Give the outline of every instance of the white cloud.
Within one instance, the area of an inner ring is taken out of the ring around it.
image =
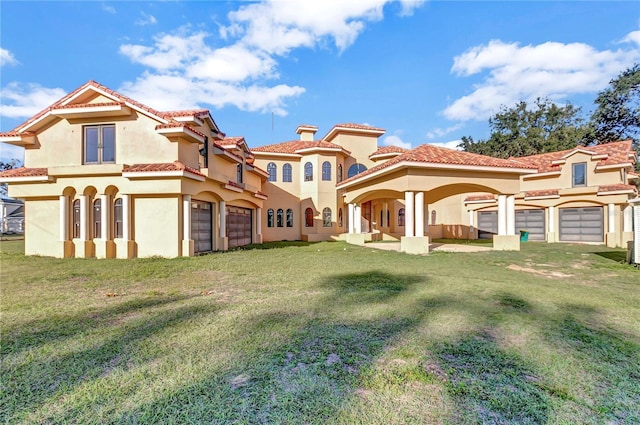
[[[461,150],[458,146],[461,142],[461,140],[452,140],[454,141],[442,142],[430,142],[429,144],[436,146],[457,150]]]
[[[13,54],[13,53],[6,49],[2,48],[0,48],[0,66],[11,65],[15,65],[19,63],[15,58]]]
[[[457,120],[484,120],[496,113],[502,105],[510,106],[521,100],[531,101],[538,97],[547,97],[558,100],[573,94],[594,93],[606,87],[609,81],[637,60],[637,51],[631,49],[607,50],[599,51],[588,44],[548,42],[537,45],[520,46],[519,43],[506,43],[499,40],[494,40],[485,45],[475,46],[455,58],[451,71],[458,76],[468,76],[485,73],[482,83],[475,85],[471,93],[456,100],[442,112],[446,118]],[[632,33],[626,37],[635,37]]]
[[[621,40],[620,39],[620,43],[634,43],[640,46],[640,30],[636,30],[638,31],[633,31],[628,34]]]
[[[143,26],[157,23],[157,19],[152,15],[147,14],[143,12],[141,12],[141,18],[135,21],[135,25]]]
[[[0,90],[0,97],[2,100],[0,106],[0,115],[9,118],[27,118],[32,116],[39,112],[61,98],[66,94],[64,90],[60,88],[46,88],[36,84],[21,84],[16,82],[12,82]]]
[[[112,14],[116,14],[116,9],[112,6],[105,3],[103,3],[102,6],[102,10],[103,10],[108,13]]]
[[[24,160],[24,148],[4,143],[0,143],[0,161],[5,162],[9,162],[14,159],[18,159],[22,163]]]
[[[428,132],[426,136],[429,139],[433,139],[438,138],[444,136],[461,128],[464,127],[464,123],[459,123],[452,126],[442,129],[444,128],[436,128]]]
[[[410,142],[407,142],[403,141],[399,135],[401,134],[401,131],[397,131],[392,135],[386,136],[383,140],[382,142],[384,146],[395,146],[407,149],[412,149],[412,146]]]

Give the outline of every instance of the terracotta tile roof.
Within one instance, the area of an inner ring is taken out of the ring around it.
[[[168,128],[185,128],[193,132],[194,133],[199,135],[204,138],[206,135],[186,124],[178,122],[169,122],[171,123],[157,125],[155,128],[156,130]]]
[[[361,124],[353,123],[344,123],[340,124],[336,124],[333,128],[346,128],[360,130],[383,131],[381,132],[387,131],[384,129],[375,127]]]
[[[534,169],[535,167],[516,160],[508,159],[502,159],[446,148],[428,144],[424,144],[395,157],[381,164],[375,166],[357,175],[343,181],[339,185],[349,182],[402,162],[423,163],[446,165],[477,166],[484,167]]]
[[[596,155],[602,155],[607,154],[608,158],[599,160],[599,165],[605,166],[634,162],[628,155],[633,153],[632,144],[630,139],[625,141],[615,142],[585,147],[579,146],[573,149],[523,157],[513,158],[519,161],[534,165],[538,168],[538,173],[543,173],[557,171],[561,170],[561,164],[553,164],[554,161],[558,161],[567,155],[577,150],[582,150],[592,152]]]
[[[470,196],[464,199],[465,202],[482,201],[494,201],[496,197],[492,194],[488,194],[486,195],[482,195]]]
[[[194,109],[190,110],[184,110],[168,111],[162,112],[168,116],[173,117],[195,116],[198,117],[210,114],[210,111],[206,109]]]
[[[76,103],[64,105],[51,106],[51,110],[58,109],[63,109],[86,108],[93,107],[116,106],[125,106],[125,102],[100,102],[96,103],[81,103],[83,104]]]
[[[396,146],[382,146],[384,147],[379,147],[375,152],[368,156],[371,158],[377,156],[384,156],[392,154],[401,154],[406,152],[409,150],[404,148]]]
[[[215,140],[214,143],[219,146],[236,145],[236,146],[243,143],[247,144],[244,138],[245,137],[240,136],[232,136],[228,137],[223,138],[225,139],[219,140]]]
[[[282,153],[289,154],[295,154],[302,150],[315,148],[326,149],[336,149],[350,155],[350,152],[341,146],[334,143],[319,141],[304,141],[296,140],[294,141],[290,141],[258,147],[251,150],[255,152]]]
[[[179,161],[175,161],[171,163],[157,163],[139,164],[125,165],[123,168],[123,172],[152,172],[175,171],[186,171],[190,173],[196,174],[204,177],[204,174],[194,168],[187,166]]]
[[[1,171],[0,173],[0,178],[25,177],[43,176],[47,176],[48,172],[47,168],[29,168],[22,167],[18,168]]]
[[[554,189],[550,190],[539,190],[529,191],[525,192],[525,197],[528,198],[533,197],[537,197],[554,196],[559,195],[559,191],[557,189]]]
[[[637,189],[635,185],[621,184],[616,184],[612,185],[603,185],[598,187],[598,192],[611,192],[624,191],[631,190],[635,192],[636,192]]]

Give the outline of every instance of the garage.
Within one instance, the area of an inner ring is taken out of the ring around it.
[[[559,210],[560,232],[560,241],[579,242],[604,242],[604,212],[602,207],[586,207],[584,208],[563,208]]]
[[[478,232],[478,239],[492,239],[493,235],[498,235],[498,215],[497,211],[480,211],[477,218],[478,226],[477,224]]]
[[[521,230],[525,230],[529,232],[528,240],[543,241],[546,239],[545,234],[545,211],[542,209],[530,209],[528,210],[519,210],[515,211],[515,229],[517,234]]]
[[[228,206],[226,213],[227,222],[226,235],[228,239],[228,247],[231,248],[251,244],[252,240],[252,209],[230,206]]]
[[[191,202],[191,239],[194,240],[194,253],[210,252],[213,249],[212,238],[212,203],[195,200]]]

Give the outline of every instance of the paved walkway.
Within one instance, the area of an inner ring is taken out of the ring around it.
[[[468,244],[469,245],[461,244],[453,244],[433,243],[429,243],[429,252],[437,251],[450,252],[475,252],[490,251],[494,249],[491,247]],[[363,246],[383,250],[396,251],[400,252],[400,242],[369,242]]]

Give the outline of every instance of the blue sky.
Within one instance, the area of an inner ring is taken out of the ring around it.
[[[640,7],[637,1],[538,2],[341,0],[305,1],[280,0],[275,2],[201,1],[164,1],[0,2],[0,131],[8,131],[74,89],[92,79],[156,109],[169,110],[198,107],[209,108],[221,129],[229,136],[243,135],[251,147],[298,138],[294,131],[299,124],[318,125],[320,138],[336,123],[357,122],[387,129],[380,143],[411,147],[430,142],[454,147],[462,136],[489,137],[488,119],[503,105],[512,106],[519,101],[544,97],[581,106],[585,115],[594,109],[593,99],[618,73],[640,61]],[[23,157],[20,149],[1,144],[1,160]]]

